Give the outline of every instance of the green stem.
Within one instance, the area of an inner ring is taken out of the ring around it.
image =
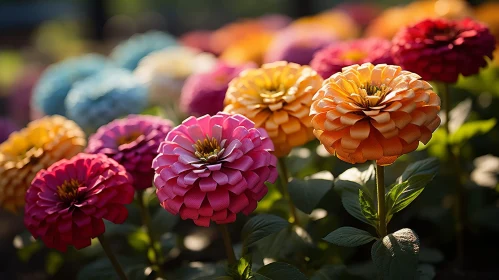
[[[102,235],[98,237],[98,239],[105,253],[110,261],[116,272],[121,280],[127,280],[127,277],[118,261],[116,257],[112,251],[108,242],[106,238]]]
[[[384,167],[376,164],[376,177],[377,199],[377,209],[379,222],[378,225],[378,233],[381,239],[382,238],[387,235],[386,211],[385,202],[385,198],[384,175]]]
[[[459,157],[454,152],[453,146],[450,142],[450,131],[449,127],[450,119],[450,112],[451,108],[450,103],[449,84],[445,83],[444,82],[441,96],[442,98],[442,110],[444,111],[445,117],[444,129],[446,134],[446,148],[448,159],[453,167],[454,173],[457,177],[454,202],[453,205],[453,209],[455,220],[456,244],[457,258],[457,262],[460,267],[463,263],[464,259],[464,238],[463,234],[466,215],[465,210],[464,212],[465,192],[464,187],[461,181],[462,175],[461,167],[459,161]]]
[[[219,226],[221,234],[223,239],[229,266],[232,266],[237,264],[237,262],[231,240],[228,230],[227,226],[224,224],[220,224]]]
[[[296,225],[299,225],[298,214],[297,216],[296,208],[291,199],[289,193],[288,187],[289,175],[286,164],[285,159],[285,157],[280,157],[278,160],[279,171],[280,181],[281,181],[283,194],[288,203],[292,217],[291,216],[292,220],[291,222]]]
[[[143,226],[144,224],[146,231],[150,241],[150,248],[154,255],[155,260],[150,262],[155,266],[159,277],[165,279],[164,273],[162,269],[162,259],[161,248],[157,248],[156,244],[158,243],[153,232],[151,224],[151,219],[147,208],[144,202],[144,190],[137,190],[137,198],[141,214]]]

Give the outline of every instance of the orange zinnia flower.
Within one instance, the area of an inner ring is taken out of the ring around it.
[[[312,102],[312,97],[321,87],[323,80],[310,66],[301,66],[297,64],[281,61],[265,64],[259,69],[247,69],[230,82],[225,101],[226,106],[224,111],[233,114],[242,114],[255,122],[255,126],[265,128],[273,142],[275,147],[275,153],[276,157],[286,156],[292,148],[306,143],[314,138],[311,125],[310,106]]]
[[[315,135],[329,152],[336,155],[340,159],[353,164],[366,162],[368,160],[376,160],[378,165],[388,165],[392,163],[400,156],[415,150],[420,141],[425,144],[432,138],[432,132],[441,124],[437,113],[440,109],[440,99],[434,91],[429,83],[420,79],[419,75],[403,70],[399,66],[380,64],[375,66],[369,62],[364,64],[349,66],[324,81],[323,86],[314,97],[311,109],[312,123]]]

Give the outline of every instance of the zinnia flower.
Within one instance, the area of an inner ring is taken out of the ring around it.
[[[157,150],[161,141],[163,141],[173,125],[170,121],[159,117],[140,115],[130,115],[123,119],[119,119],[99,128],[97,132],[89,138],[88,145],[85,152],[93,154],[104,154],[113,159],[125,167],[134,179],[134,187],[138,190],[142,190],[151,187],[154,175],[154,171],[151,166],[154,158],[157,154]]]
[[[141,34],[137,34],[116,46],[112,51],[110,55],[111,59],[115,62],[118,67],[124,68],[130,70],[134,70],[138,65],[140,60],[151,53],[157,51],[177,45],[175,38],[166,33],[158,31],[151,31]]]
[[[66,116],[66,112],[64,103],[68,93],[76,82],[80,81],[100,71],[108,66],[107,58],[99,55],[86,55],[79,57],[66,60],[52,65],[44,71],[34,89],[31,106],[34,110],[38,110],[44,115],[52,115],[56,114]]]
[[[281,62],[265,64],[260,69],[250,69],[242,72],[239,76],[231,81],[226,95],[224,111],[233,114],[242,114],[255,122],[256,127],[265,128],[273,142],[276,149],[275,154],[278,157],[286,156],[292,148],[302,145],[314,138],[311,125],[311,118],[309,114],[312,97],[321,87],[323,80],[312,68],[293,63]]]
[[[398,6],[387,9],[371,22],[366,31],[367,37],[380,37],[390,39],[402,28],[408,25],[411,25],[424,19],[433,18],[460,19],[467,17],[472,16],[472,10],[466,1],[462,0],[426,0],[424,1],[415,1],[405,6]]]
[[[177,127],[170,131],[164,142],[160,144],[159,154],[154,160],[152,165],[156,173],[154,180],[157,189],[156,193],[163,208],[175,215],[180,214],[181,219],[192,219],[196,225],[208,227],[212,220],[219,225],[234,222],[237,214],[241,212],[248,216],[256,207],[258,201],[262,199],[267,192],[266,182],[273,182],[277,179],[276,157],[272,155],[273,145],[264,130],[255,128],[254,123],[240,115],[230,115],[222,113],[212,116],[206,115],[199,118],[190,117]]]
[[[188,32],[183,35],[179,38],[179,40],[182,44],[183,45],[192,48],[197,49],[204,52],[214,53],[210,45],[210,39],[213,32],[212,31],[204,30],[197,30],[189,32]]]
[[[336,38],[340,40],[343,40],[355,38],[360,34],[360,27],[356,23],[348,14],[340,10],[331,10],[310,16],[300,18],[291,23],[290,28],[303,28],[307,30],[314,30],[330,37]]]
[[[65,103],[69,118],[73,120],[81,126],[85,131],[94,131],[99,127],[121,117],[142,112],[148,105],[147,95],[148,93],[147,89],[130,71],[119,69],[108,69],[88,78],[81,82],[75,85],[68,95]]]
[[[17,125],[9,119],[7,118],[0,117],[0,143],[1,143],[8,139],[9,135],[13,132],[17,130]],[[223,104],[223,99],[222,102]]]
[[[24,197],[27,190],[36,173],[40,170],[48,167],[53,163],[64,158],[69,158],[82,151],[86,143],[83,131],[73,122],[61,116],[50,116],[29,123],[27,127],[17,132],[13,132],[8,139],[0,145],[0,207],[16,213],[24,204]]]
[[[440,109],[440,100],[428,82],[421,80],[417,74],[402,70],[399,66],[379,64],[375,66],[369,63],[344,68],[342,72],[336,73],[324,82],[323,86],[313,98],[314,102],[311,107],[312,124],[314,128],[314,133],[328,151],[342,160],[353,164],[374,160],[380,165],[388,165],[392,163],[401,155],[413,151],[417,148],[420,141],[425,144],[432,138],[432,132],[441,124],[437,113]]]
[[[182,111],[194,116],[201,116],[206,114],[213,115],[222,110],[223,112],[225,95],[227,91],[229,82],[242,71],[254,67],[254,65],[250,63],[240,66],[232,66],[221,62],[210,72],[191,75],[187,80],[182,89],[180,104]]]
[[[308,27],[289,27],[276,35],[269,46],[264,58],[264,62],[267,63],[279,61],[285,61],[297,63],[301,65],[308,65],[316,52],[336,41],[336,37],[324,32],[320,29]]]
[[[171,103],[176,104],[181,93],[181,90],[187,78],[191,75],[197,73],[209,72],[215,65],[217,60],[212,54],[200,52],[198,50],[187,47],[173,47],[162,51],[155,52],[142,59],[134,73],[138,80],[147,85],[149,89],[149,100],[151,104],[158,104],[165,107],[171,106]]]
[[[324,79],[328,78],[335,73],[341,71],[343,67],[349,66],[355,64],[362,64],[368,62],[375,64],[393,64],[393,60],[391,56],[391,42],[385,39],[373,38],[369,38],[334,43],[328,47],[315,53],[314,57],[311,63],[311,67],[315,69]]]
[[[274,37],[274,32],[263,32],[263,31],[249,34],[242,39],[228,46],[220,56],[220,59],[226,62],[233,64],[244,64],[249,62],[253,62],[259,65],[263,64],[264,57],[275,36]]]
[[[26,203],[24,221],[25,225],[34,237],[42,239],[46,246],[64,252],[69,244],[78,249],[91,245],[91,239],[102,235],[105,231],[104,219],[120,225],[127,219],[128,211],[124,205],[133,202],[134,190],[132,186],[132,179],[123,166],[119,165],[116,161],[100,154],[96,155],[79,154],[69,160],[65,159],[56,162],[46,170],[38,172],[26,194]]]
[[[422,76],[424,80],[429,80],[450,83],[455,83],[461,73],[464,76],[469,76],[478,73],[479,69],[487,65],[486,57],[492,58],[492,54],[495,48],[495,39],[490,33],[487,27],[482,24],[469,19],[465,19],[460,21],[451,21],[443,19],[437,19],[435,20],[424,20],[416,24],[403,29],[394,37],[393,42],[392,54],[395,63],[401,66],[405,69],[416,73]]]

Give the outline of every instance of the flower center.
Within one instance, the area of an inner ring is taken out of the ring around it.
[[[266,89],[262,89],[260,92],[260,96],[265,104],[272,104],[282,100],[286,92],[285,88],[281,85],[278,87],[273,87]]]
[[[216,162],[219,158],[223,152],[224,150],[216,139],[213,137],[210,139],[208,135],[203,141],[199,140],[194,144],[193,145],[196,151],[195,150],[195,155],[201,160],[205,162],[212,163]]]
[[[383,100],[384,98],[392,89],[384,84],[378,85],[370,83],[365,83],[359,87],[360,91],[360,95],[356,94],[353,95],[355,101],[361,106],[367,108],[374,106],[376,106],[379,102]]]
[[[117,141],[116,141],[119,147],[120,146],[126,144],[128,144],[134,141],[143,134],[139,132],[133,132],[126,135],[120,136],[122,137],[117,138]]]
[[[443,43],[450,41],[456,37],[457,31],[455,28],[449,27],[445,27],[441,28],[437,27],[435,27],[430,31],[431,37],[432,37],[434,41],[439,42],[445,42]]]
[[[66,181],[61,185],[57,187],[57,194],[62,201],[69,203],[73,202],[77,199],[79,194],[78,189],[81,185],[77,180],[73,179],[72,180]]]
[[[359,61],[367,57],[367,53],[363,51],[359,50],[350,50],[348,51],[347,51],[341,55],[341,58],[345,60],[355,61]]]

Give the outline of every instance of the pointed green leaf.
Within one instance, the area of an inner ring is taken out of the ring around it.
[[[285,228],[289,226],[288,222],[282,218],[274,215],[265,214],[261,214],[252,218],[247,221],[242,230],[242,234],[244,242],[245,247],[248,248],[254,245],[258,241],[267,236],[280,231]]]
[[[374,201],[375,187],[375,173],[374,164],[361,169],[357,168],[352,168],[347,170],[340,175],[338,177],[335,181],[335,188],[341,192],[341,198],[343,206],[350,215],[367,224],[375,226],[376,223],[366,218],[363,213],[359,200],[359,195],[361,190],[364,198],[364,202]]]
[[[491,118],[493,119],[485,120],[471,121],[464,124],[456,131],[450,135],[449,143],[453,144],[462,144],[466,142],[475,136],[487,133],[494,127],[496,123],[496,118]]]
[[[376,224],[377,218],[377,212],[376,207],[373,200],[369,197],[361,190],[359,190],[359,202],[362,215],[372,224]]]
[[[253,273],[253,279],[258,280],[308,280],[306,276],[295,267],[289,264],[281,262],[275,262],[269,264],[262,267],[256,272]]]
[[[390,190],[386,195],[387,213],[388,216],[392,215],[400,211],[406,207],[419,196],[419,194],[423,191],[425,186],[433,179],[433,175],[426,175],[422,174],[410,177],[408,180],[394,186]]]
[[[414,279],[417,274],[418,257],[420,244],[417,235],[411,229],[405,228],[388,235],[381,240],[376,241],[372,246],[371,253],[373,261],[378,269],[378,272],[382,279]]]
[[[438,171],[439,167],[439,160],[436,158],[428,158],[423,160],[417,161],[407,166],[407,167],[401,176],[397,179],[397,183],[401,183],[408,180],[411,177],[417,175],[424,175],[422,174],[431,175],[436,175]]]
[[[372,236],[369,232],[352,227],[342,227],[335,230],[322,239],[326,241],[332,243],[336,245],[347,247],[355,247],[366,244],[372,241],[376,240],[376,238]]]
[[[298,179],[294,179],[288,184],[288,188],[291,199],[297,208],[305,213],[309,214],[312,212],[323,197],[332,187],[333,182],[329,180],[315,179],[302,180]]]

